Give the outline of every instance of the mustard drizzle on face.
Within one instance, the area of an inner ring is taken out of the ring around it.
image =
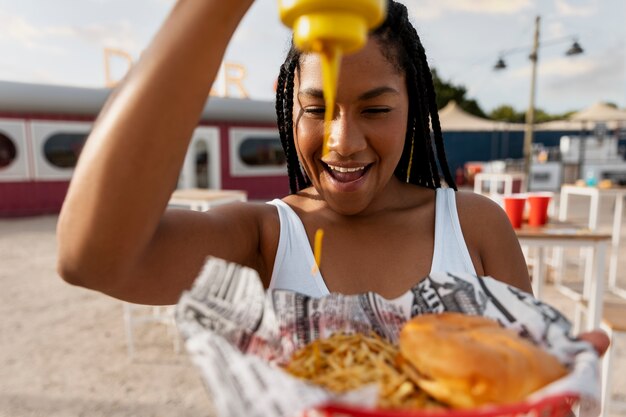
[[[323,49],[320,53],[322,70],[323,92],[325,104],[323,141],[322,156],[328,155],[328,143],[330,136],[331,124],[334,114],[337,87],[342,53],[340,48],[330,46]],[[322,244],[324,233],[324,229],[320,228],[316,230],[314,246],[314,252],[315,264],[312,269],[312,274],[316,273],[320,270],[322,251]]]
[[[322,157],[328,154],[328,142],[330,135],[331,122],[333,120],[339,74],[341,58],[342,54],[341,49],[337,47],[330,46],[323,49],[320,54],[321,59],[322,71],[323,90],[325,103],[324,126],[324,131]]]

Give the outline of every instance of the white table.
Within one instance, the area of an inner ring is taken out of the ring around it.
[[[235,190],[221,190],[199,189],[196,188],[192,189],[180,189],[173,192],[168,204],[170,206],[184,207],[196,211],[206,211],[213,207],[234,202],[245,202],[247,199],[247,192]]]
[[[623,209],[623,201],[626,194],[626,187],[613,187],[604,189],[596,187],[592,187],[572,185],[563,185],[561,189],[559,213],[559,220],[563,221],[567,220],[568,204],[570,195],[576,195],[590,197],[588,226],[590,230],[597,232],[599,216],[598,216],[601,198],[608,197],[615,200],[615,205],[613,217],[612,236],[612,247],[609,268],[609,289],[626,298],[626,291],[617,287],[617,271]]]
[[[503,183],[504,190],[503,195],[509,195],[513,193],[513,185],[516,180],[520,181],[520,190],[525,191],[526,174],[520,172],[514,173],[477,173],[474,178],[474,192],[482,195],[483,183],[484,182],[489,184],[489,194],[492,195],[499,194],[498,189],[500,184]]]
[[[541,299],[545,280],[545,249],[552,247],[570,247],[589,248],[593,251],[591,260],[593,267],[586,269],[583,292],[579,299],[588,301],[586,326],[589,330],[599,328],[602,317],[604,291],[604,277],[606,249],[611,238],[610,234],[602,234],[585,229],[578,228],[567,225],[559,226],[548,225],[544,227],[533,227],[525,226],[520,229],[516,229],[516,234],[521,245],[536,249],[536,269],[533,274],[533,280],[532,284],[535,297]],[[575,328],[579,329],[581,324],[576,321]]]

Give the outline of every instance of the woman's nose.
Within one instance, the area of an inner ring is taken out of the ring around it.
[[[365,137],[357,124],[348,117],[343,115],[337,115],[330,123],[330,132],[327,145],[329,152],[335,152],[340,155],[345,157],[353,155],[367,148],[367,143]]]

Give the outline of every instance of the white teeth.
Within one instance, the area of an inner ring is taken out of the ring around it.
[[[350,173],[359,171],[364,170],[365,167],[364,166],[353,168],[342,167],[330,165],[327,166],[332,170],[337,171],[343,173]]]

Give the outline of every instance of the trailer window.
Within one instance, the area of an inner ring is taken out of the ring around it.
[[[283,166],[286,162],[286,158],[279,139],[274,137],[249,137],[242,141],[239,147],[239,154],[240,158],[246,165],[253,166]]]
[[[209,157],[207,143],[203,140],[196,141],[195,150],[195,184],[196,188],[202,188],[206,189],[209,188]]]
[[[286,173],[286,158],[281,145],[279,134],[277,129],[264,127],[255,128],[243,127],[234,127],[229,129],[229,151],[230,173],[233,177],[284,177]]]
[[[17,150],[14,142],[9,137],[4,134],[0,133],[0,169],[6,167],[12,163],[16,158],[17,154]]]
[[[53,165],[60,168],[71,168],[75,167],[80,153],[88,135],[88,133],[58,133],[51,136],[45,141],[44,148],[44,154],[47,160]]]

